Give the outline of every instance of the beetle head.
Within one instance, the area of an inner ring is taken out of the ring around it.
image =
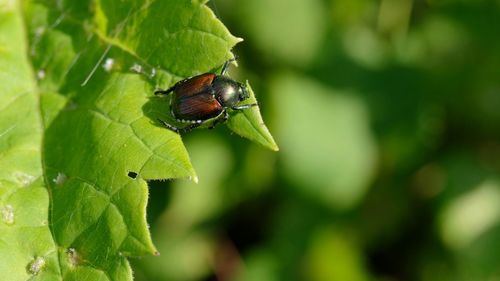
[[[239,101],[242,101],[248,99],[249,97],[250,96],[247,88],[246,85],[245,85],[241,83],[237,83],[239,84],[238,91],[238,97]]]

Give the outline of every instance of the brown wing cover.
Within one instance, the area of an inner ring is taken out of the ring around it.
[[[205,91],[194,95],[178,99],[177,100],[173,108],[174,114],[176,118],[186,120],[204,120],[212,118],[217,116],[223,111],[223,107],[221,105],[209,91]]]
[[[183,98],[195,95],[201,92],[205,89],[211,85],[217,74],[210,73],[206,73],[184,80],[180,81],[175,87],[175,93],[179,98]]]

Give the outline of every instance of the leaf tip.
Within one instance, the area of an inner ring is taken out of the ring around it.
[[[235,35],[234,39],[236,43],[236,44],[244,41],[244,39],[240,37],[236,37]]]
[[[270,147],[271,150],[275,152],[278,152],[280,149],[276,143],[274,142],[273,142]]]
[[[265,130],[268,132],[265,137],[266,142],[260,144],[267,148],[275,152],[277,152],[281,149],[279,147],[272,136],[269,132],[269,131],[265,125],[263,125]]]
[[[197,175],[195,175],[189,178],[196,184],[200,183],[199,182],[199,179]]]

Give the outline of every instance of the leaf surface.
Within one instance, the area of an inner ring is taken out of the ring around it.
[[[228,127],[233,131],[239,135],[247,138],[261,145],[274,151],[278,151],[279,149],[273,137],[264,123],[258,106],[255,106],[248,109],[233,112],[231,118],[227,122]],[[246,85],[250,95],[250,98],[241,104],[250,104],[257,103],[254,93],[247,80]]]
[[[3,102],[0,109],[0,207],[2,220],[0,224],[0,261],[0,272],[8,274],[10,280],[108,280],[132,280],[132,273],[127,257],[158,254],[150,237],[145,215],[148,196],[147,179],[197,178],[180,136],[160,126],[156,119],[168,115],[168,100],[153,97],[154,88],[166,88],[182,78],[217,69],[232,56],[230,49],[241,40],[233,36],[205,5],[204,1],[122,1],[112,0],[90,1],[28,1],[0,0],[0,94]]]
[[[48,222],[49,196],[48,192],[44,185],[41,158],[42,128],[35,80],[27,57],[25,32],[19,7],[15,1],[0,1],[0,93],[2,102],[0,106],[0,264],[0,271],[4,277],[8,276],[10,280],[26,280],[35,275],[40,280],[60,280],[60,269],[57,257],[57,249],[50,231]]]

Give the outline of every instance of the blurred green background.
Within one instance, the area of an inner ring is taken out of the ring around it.
[[[239,57],[239,68],[232,68],[231,75],[239,81],[249,80],[259,100],[264,117],[281,150],[276,154],[231,134],[223,125],[213,131],[199,130],[185,135],[184,140],[199,176],[199,185],[187,181],[151,182],[148,220],[160,256],[132,260],[136,280],[217,280],[221,281],[278,280],[346,281],[383,280],[500,280],[500,1],[456,0],[213,0],[209,5],[232,33],[245,39],[234,51]]]

